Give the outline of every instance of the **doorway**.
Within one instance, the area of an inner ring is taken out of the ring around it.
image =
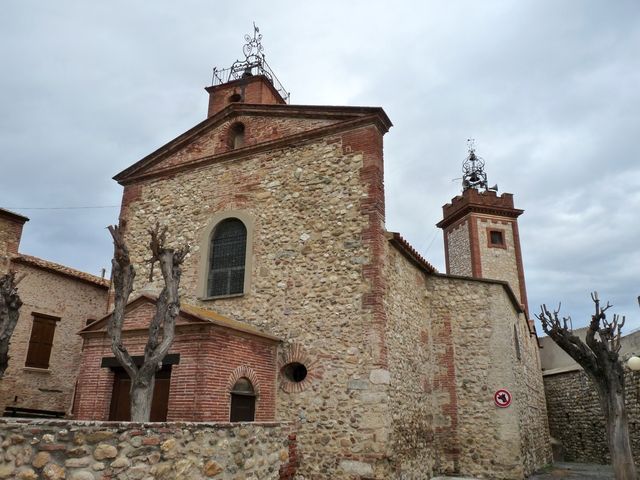
[[[109,421],[130,421],[131,417],[130,408],[130,391],[131,381],[125,370],[121,367],[113,368],[114,374],[114,382],[109,417]],[[150,422],[165,422],[167,417],[171,371],[171,365],[164,365],[155,375],[155,382],[150,417]]]

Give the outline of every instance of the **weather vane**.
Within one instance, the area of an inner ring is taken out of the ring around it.
[[[254,21],[253,26],[253,36],[246,34],[244,36],[245,43],[242,49],[245,58],[242,60],[237,60],[228,68],[220,69],[214,67],[213,72],[212,85],[217,85],[257,75],[265,76],[272,84],[286,102],[289,101],[290,94],[284,88],[268,64],[267,64],[263,46],[261,42],[263,36]]]
[[[477,156],[475,152],[475,139],[468,139],[467,141],[469,154],[463,163],[463,175],[462,179],[463,191],[465,191],[472,188],[477,190],[490,191],[488,190],[497,191],[498,189],[498,185],[489,188],[486,173],[483,168],[485,164],[482,158]]]
[[[259,30],[254,21],[253,26],[254,30],[253,37],[247,34],[245,34],[244,38],[247,43],[243,47],[243,52],[245,56],[246,62],[250,61],[251,57],[256,57],[257,59],[260,54],[263,60],[265,56],[263,52],[264,49],[261,43],[262,38],[262,34],[259,33]]]

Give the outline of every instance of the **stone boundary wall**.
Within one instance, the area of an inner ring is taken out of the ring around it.
[[[117,480],[232,479],[274,479],[293,480],[298,464],[296,437],[288,423],[132,423],[61,420],[37,420],[0,418],[0,479],[34,480],[43,478],[49,480]]]
[[[604,418],[596,390],[584,371],[576,370],[562,373],[543,376],[545,389],[550,432],[552,438],[561,444],[554,446],[554,460],[572,461],[586,463],[610,464],[611,460],[607,443]],[[640,463],[640,374],[628,371],[625,374],[625,397],[629,426],[631,445],[636,464]]]

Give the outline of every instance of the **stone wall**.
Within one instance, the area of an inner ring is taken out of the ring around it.
[[[450,418],[442,410],[440,397],[434,394],[434,375],[441,367],[440,358],[434,350],[437,346],[430,315],[426,314],[428,307],[425,291],[425,276],[399,252],[389,244],[387,253],[385,274],[388,286],[385,303],[388,313],[387,333],[389,353],[389,369],[390,375],[388,392],[369,392],[372,403],[389,404],[390,461],[399,477],[407,480],[425,478],[442,469],[445,460],[442,445],[435,440],[435,429],[450,426]]]
[[[445,239],[446,256],[448,272],[453,275],[472,276],[472,262],[468,220],[464,220],[448,228],[444,231]]]
[[[450,405],[451,418],[449,435],[445,428],[440,434],[449,439],[450,468],[466,475],[479,475],[501,478],[517,479],[550,462],[550,449],[546,425],[543,390],[535,337],[526,335],[520,339],[521,359],[517,358],[514,336],[514,324],[521,331],[526,331],[526,320],[511,302],[503,284],[482,280],[465,279],[443,276],[429,276],[426,282],[434,335],[439,334],[443,340],[436,339],[436,345],[452,352],[453,365],[440,373],[442,380],[433,384]],[[509,408],[502,409],[495,406],[492,395],[502,387],[512,392],[513,402]]]
[[[0,381],[0,413],[7,406],[67,412],[71,407],[75,384],[80,362],[82,342],[77,332],[84,327],[88,319],[96,319],[105,314],[107,307],[107,287],[84,281],[22,262],[14,261],[11,268],[26,276],[19,285],[19,293],[23,303],[20,312],[20,316],[11,341],[9,366],[4,377]],[[58,318],[55,330],[48,369],[25,367],[25,365],[33,321],[33,314],[42,314]]]
[[[422,478],[427,474],[477,475],[494,478],[519,479],[550,462],[550,448],[536,337],[530,334],[524,314],[513,303],[503,283],[446,276],[425,274],[397,250],[390,249],[385,273],[388,290],[386,298],[390,380],[388,394],[391,416],[389,458],[394,472],[407,479]],[[507,388],[513,394],[513,404],[507,410],[495,407],[493,393],[500,388]]]
[[[558,452],[563,460],[588,463],[610,464],[611,460],[607,443],[604,418],[596,390],[583,370],[574,370],[562,373],[545,375],[544,379],[550,432],[551,436],[560,443]],[[626,406],[627,410],[632,450],[637,464],[640,463],[640,374],[628,371],[625,375]]]
[[[224,424],[159,423],[139,424],[108,422],[87,422],[40,420],[18,420],[0,419],[0,479],[34,480],[41,478],[52,480],[103,480],[108,479],[137,480],[152,478],[159,480],[238,479],[292,479],[298,463],[295,436],[289,425],[272,423]]]
[[[526,403],[519,413],[519,419],[521,435],[521,443],[522,461],[526,472],[530,473],[551,462],[551,448],[543,381],[540,364],[540,349],[536,335],[532,335],[527,321],[522,313],[515,323],[511,336],[512,342],[518,344],[514,351],[515,378],[519,394],[526,398]]]

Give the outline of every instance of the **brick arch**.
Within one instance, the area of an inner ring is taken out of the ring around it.
[[[228,150],[233,150],[237,148],[243,148],[246,144],[246,134],[247,128],[245,122],[236,119],[227,126],[225,135],[226,139],[226,145]],[[241,137],[241,144],[237,145],[238,146],[234,145],[236,137],[240,135]]]
[[[314,380],[323,378],[323,370],[319,364],[318,360],[308,354],[302,345],[295,343],[288,347],[282,348],[278,364],[278,374],[280,386],[282,390],[288,393],[295,393],[300,392],[309,387]],[[297,362],[303,364],[307,370],[307,376],[302,382],[293,382],[287,379],[282,373],[282,369],[288,364],[293,362]]]
[[[256,373],[253,369],[245,365],[242,365],[233,370],[230,375],[227,384],[227,391],[230,392],[237,381],[241,378],[247,378],[251,383],[254,389],[256,396],[259,396],[260,392],[260,383]]]

